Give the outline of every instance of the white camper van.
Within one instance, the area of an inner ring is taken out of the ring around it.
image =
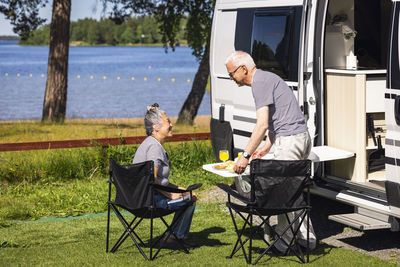
[[[400,2],[388,0],[217,0],[213,20],[210,56],[212,125],[211,130],[214,150],[226,146],[235,155],[245,147],[256,122],[256,112],[250,87],[238,87],[229,77],[224,64],[228,55],[235,50],[245,51],[252,55],[258,68],[276,73],[286,81],[293,91],[304,114],[314,144],[310,158],[314,161],[313,168],[315,184],[313,193],[355,206],[354,214],[335,214],[329,218],[362,230],[389,228],[399,232],[400,212],[400,104],[399,24]]]

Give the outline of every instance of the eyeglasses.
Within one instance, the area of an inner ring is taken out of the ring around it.
[[[237,71],[239,69],[243,66],[241,64],[235,71],[227,73],[229,74],[229,77],[233,77],[233,76]]]

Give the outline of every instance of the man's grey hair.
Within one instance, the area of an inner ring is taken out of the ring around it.
[[[230,62],[232,62],[234,66],[238,67],[242,65],[245,65],[249,71],[250,70],[251,70],[256,66],[253,59],[248,53],[241,51],[234,51],[234,52],[230,54],[227,58],[225,62],[225,65]]]
[[[152,105],[147,107],[147,111],[144,118],[144,123],[147,136],[150,136],[153,132],[154,130],[153,125],[160,125],[162,122],[162,116],[165,112],[158,107],[160,106],[156,103],[155,103]]]

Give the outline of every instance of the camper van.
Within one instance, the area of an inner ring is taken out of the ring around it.
[[[213,19],[210,56],[212,122],[211,127],[213,149],[224,147],[230,149],[233,157],[245,148],[256,122],[256,113],[251,88],[246,86],[239,87],[230,79],[224,64],[227,56],[235,50],[247,51],[254,58],[257,68],[275,73],[285,81],[292,90],[304,114],[313,145],[312,151],[309,158],[313,161],[313,178],[315,182],[311,193],[354,206],[354,213],[330,215],[329,219],[363,230],[386,229],[399,232],[400,214],[400,103],[399,24],[400,2],[388,0],[217,0]],[[246,191],[239,186],[238,190]]]

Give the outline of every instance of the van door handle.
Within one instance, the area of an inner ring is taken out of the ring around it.
[[[397,95],[395,99],[394,106],[394,112],[395,120],[397,125],[400,125],[400,95]]]

